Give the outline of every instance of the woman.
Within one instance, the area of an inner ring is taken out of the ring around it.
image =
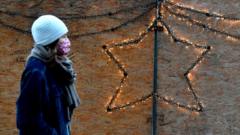
[[[21,79],[20,94],[17,100],[17,127],[19,130],[19,135],[70,135],[70,121],[72,114],[74,108],[80,105],[80,100],[76,91],[74,83],[76,79],[76,75],[72,67],[72,63],[67,56],[70,50],[70,42],[66,35],[68,30],[65,24],[58,18],[52,15],[44,15],[35,20],[31,28],[33,40],[34,40],[35,44],[27,60]]]

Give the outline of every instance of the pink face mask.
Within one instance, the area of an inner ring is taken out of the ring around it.
[[[57,51],[58,55],[66,55],[70,52],[70,48],[71,44],[69,39],[67,38],[61,38],[57,44]]]

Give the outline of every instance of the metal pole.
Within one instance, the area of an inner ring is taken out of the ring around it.
[[[157,19],[160,17],[159,12],[160,1],[163,1],[161,0],[156,0],[156,19],[154,23],[154,59],[153,57],[154,62],[153,77],[153,90],[152,95],[153,93],[152,98],[152,135],[157,135],[157,88],[158,84],[157,86],[158,76],[158,41],[157,36],[158,38],[157,23]]]

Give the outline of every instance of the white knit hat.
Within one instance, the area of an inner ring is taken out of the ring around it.
[[[63,23],[64,22],[55,16],[51,15],[44,15],[42,16],[41,16],[36,20],[34,22],[31,29],[33,39],[36,45],[39,45],[44,46],[49,44],[55,41],[68,32],[67,26]]]

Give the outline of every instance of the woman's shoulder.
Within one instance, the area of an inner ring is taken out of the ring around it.
[[[42,69],[46,68],[46,64],[42,61],[37,58],[33,57],[30,57],[26,64],[26,68],[37,69],[44,70]]]
[[[46,64],[40,60],[34,57],[30,57],[26,64],[25,68],[25,72],[37,72],[42,73],[46,72]]]

